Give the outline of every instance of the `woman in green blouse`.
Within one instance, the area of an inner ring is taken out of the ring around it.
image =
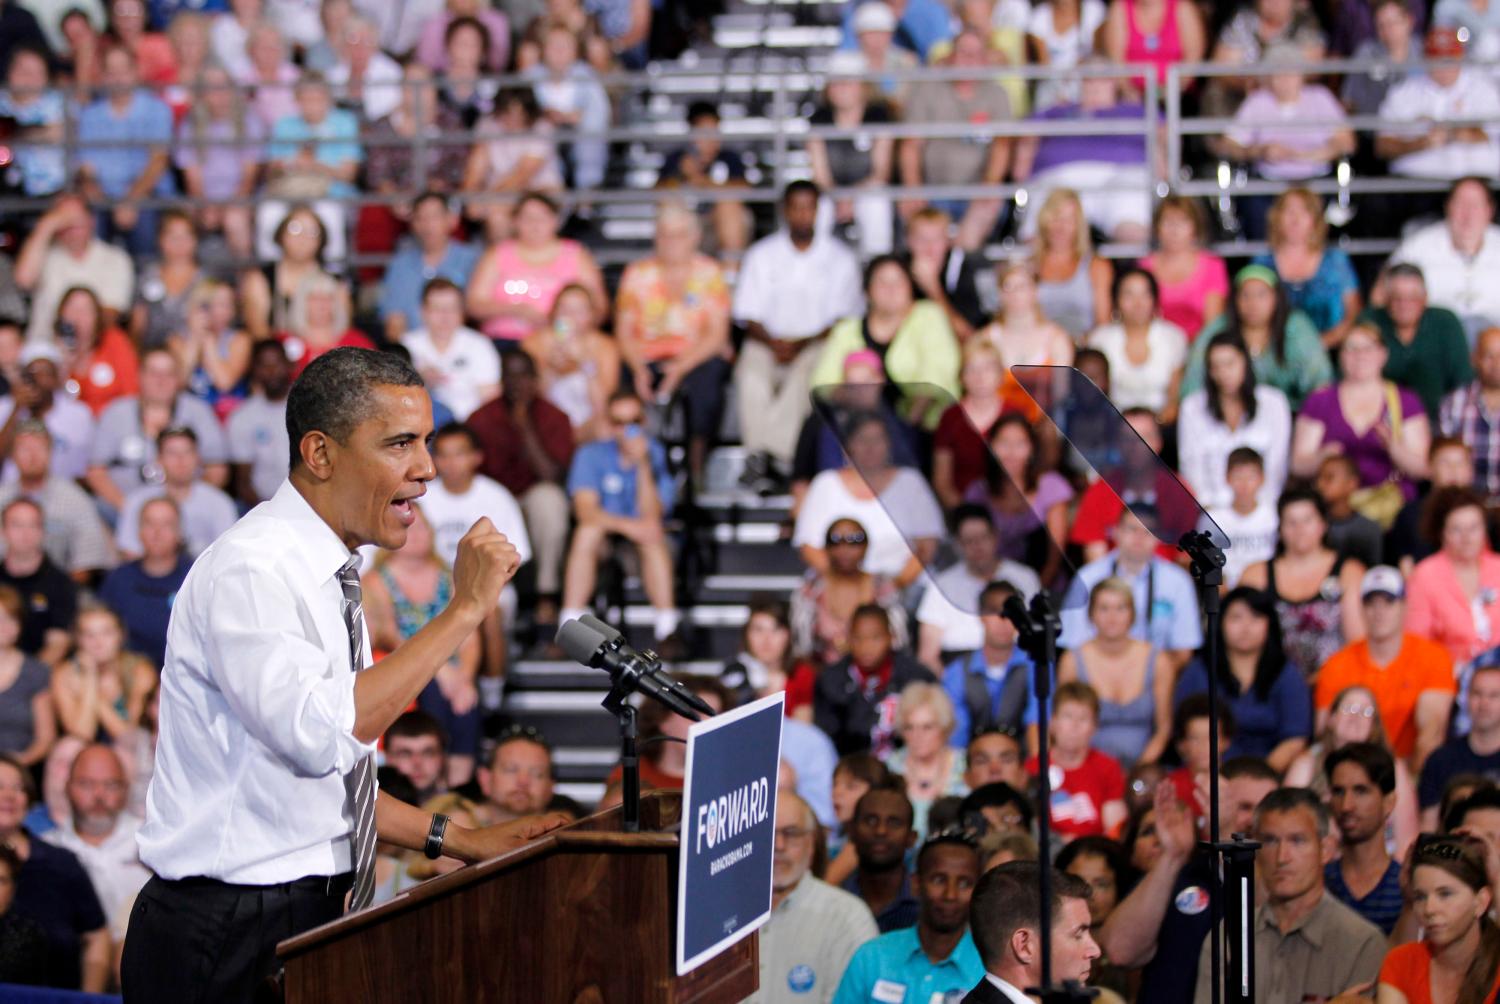
[[[1206,347],[1216,334],[1227,329],[1239,334],[1248,347],[1257,382],[1276,387],[1285,394],[1294,413],[1311,392],[1331,383],[1335,374],[1316,327],[1304,313],[1290,308],[1276,273],[1267,266],[1251,264],[1241,269],[1234,278],[1234,292],[1226,312],[1207,324],[1194,340],[1181,391],[1184,398],[1204,385]]]

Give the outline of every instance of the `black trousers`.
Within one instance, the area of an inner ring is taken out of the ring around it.
[[[310,877],[274,886],[233,885],[206,878],[168,880],[152,877],[141,891],[132,910],[122,960],[122,991],[127,1004],[253,1004],[280,999],[274,980],[280,968],[274,951],[278,942],[340,917],[353,875],[347,874],[331,877]]]

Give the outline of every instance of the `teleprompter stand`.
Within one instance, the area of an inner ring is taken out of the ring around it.
[[[1210,956],[1211,1004],[1254,1004],[1253,912],[1255,908],[1253,886],[1255,855],[1259,845],[1240,834],[1232,834],[1228,840],[1221,840],[1219,804],[1220,775],[1218,670],[1221,606],[1220,588],[1223,582],[1224,553],[1207,531],[1197,530],[1184,534],[1178,544],[1191,560],[1190,573],[1198,588],[1199,602],[1205,616],[1205,651],[1210,708],[1209,839],[1200,845],[1215,857],[1215,888],[1210,898],[1212,923]],[[1224,982],[1226,960],[1230,981]]]
[[[1051,793],[1049,736],[1051,685],[1057,657],[1057,643],[1061,630],[1061,620],[1047,591],[1043,590],[1034,595],[1029,609],[1017,595],[1008,596],[1004,606],[1004,616],[1017,630],[1020,644],[1033,661],[1035,673],[1035,695],[1038,707],[1038,774],[1040,811],[1037,816],[1043,864],[1038,870],[1041,914],[1039,928],[1041,959],[1041,987],[1026,987],[1026,993],[1038,996],[1044,1004],[1087,1004],[1098,992],[1072,979],[1055,986],[1052,980],[1051,950],[1052,930],[1052,877],[1050,863],[1050,821]]]

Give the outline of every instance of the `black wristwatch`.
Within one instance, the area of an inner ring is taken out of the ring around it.
[[[426,858],[434,860],[442,856],[442,852],[446,828],[450,817],[436,812],[432,817],[432,821],[424,848],[424,854]]]

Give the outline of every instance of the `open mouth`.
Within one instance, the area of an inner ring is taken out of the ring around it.
[[[394,499],[390,504],[402,526],[408,528],[415,522],[416,514],[413,502],[423,493],[419,492],[411,495]]]

